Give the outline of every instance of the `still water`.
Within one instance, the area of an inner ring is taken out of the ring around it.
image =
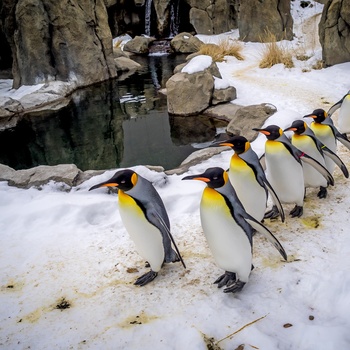
[[[215,138],[217,128],[223,125],[207,117],[200,116],[190,117],[168,117],[166,98],[158,92],[158,88],[165,87],[165,83],[172,74],[174,67],[185,61],[183,56],[170,57],[165,55],[134,58],[145,67],[138,73],[126,78],[120,78],[74,92],[71,103],[58,111],[35,113],[26,116],[18,122],[17,127],[0,132],[0,163],[5,164],[17,170],[29,168],[39,165],[52,165],[74,163],[82,170],[95,170],[138,165],[160,165],[167,169],[175,168],[190,154],[198,149],[204,147]]]

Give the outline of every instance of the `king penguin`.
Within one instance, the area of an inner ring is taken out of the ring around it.
[[[333,122],[325,110],[321,109],[316,109],[310,114],[304,116],[303,118],[311,117],[313,120],[310,125],[311,130],[312,130],[318,139],[332,151],[335,153],[337,152],[337,140],[341,142],[344,146],[350,149],[350,142],[345,135],[341,134],[337,128],[335,127]],[[326,158],[325,161],[326,167],[331,174],[333,173],[335,167],[335,163],[330,159]]]
[[[184,267],[186,267],[173,238],[170,232],[170,222],[165,207],[161,198],[151,182],[141,176],[131,169],[117,171],[112,178],[106,181],[93,186],[89,190],[96,189],[102,187],[118,187],[118,199],[120,215],[124,225],[134,243],[139,254],[149,263],[151,270],[137,279],[135,285],[143,286],[155,279],[164,262],[167,263],[181,261]],[[172,242],[174,247],[176,251],[172,248]]]
[[[340,108],[340,109],[338,117],[338,128],[339,132],[345,135],[350,132],[350,89],[347,94],[343,96],[341,100],[340,100],[331,107],[328,111],[328,115],[331,117],[336,110]]]
[[[276,248],[285,260],[287,260],[287,255],[284,249],[279,242],[267,228],[246,212],[229,180],[227,172],[218,167],[209,168],[202,174],[186,176],[181,180],[200,180],[207,184],[203,192],[200,204],[200,215],[202,228],[210,249],[217,265],[226,272],[214,282],[219,288],[226,286],[224,293],[234,293],[240,291],[248,281],[250,273],[252,269],[252,239],[254,230],[256,230],[264,235]]]
[[[261,165],[258,157],[251,147],[250,143],[244,136],[233,136],[233,137],[223,142],[218,143],[221,146],[230,146],[234,151],[230,161],[229,173],[229,179],[235,190],[246,211],[258,221],[262,221],[266,210],[268,195],[269,192],[277,211],[281,217],[283,223],[285,219],[284,211],[276,193],[266,178],[265,173]]]
[[[271,125],[263,129],[252,129],[264,134],[267,138],[265,145],[266,177],[276,192],[282,203],[294,203],[295,207],[291,210],[290,215],[293,217],[300,217],[303,213],[303,205],[305,193],[305,188],[303,170],[301,158],[305,162],[310,164],[326,178],[327,183],[334,184],[333,178],[326,168],[316,160],[292,145],[290,141],[279,126],[275,125]]]
[[[342,171],[345,177],[348,178],[349,174],[345,165],[339,157],[325,145],[321,141],[317,139],[314,133],[303,120],[295,120],[290,127],[286,128],[283,132],[292,131],[294,132],[291,138],[292,144],[299,149],[315,159],[324,166],[326,157],[330,158]],[[321,187],[317,195],[320,198],[326,198],[328,184],[325,178],[314,168],[308,164],[303,164],[303,170],[305,187]]]

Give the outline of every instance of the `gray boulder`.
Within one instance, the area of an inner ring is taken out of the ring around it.
[[[198,51],[201,46],[203,43],[201,40],[191,34],[186,32],[182,32],[174,37],[171,41],[170,44],[173,51],[177,53],[192,53]]]
[[[9,186],[15,186],[21,188],[29,188],[33,186],[39,187],[51,181],[59,182],[64,183],[70,187],[74,185],[76,180],[81,172],[74,164],[62,164],[55,166],[40,166],[28,169],[15,171],[15,170],[4,165],[0,165],[0,181],[8,181]]]
[[[227,133],[235,135],[243,135],[250,141],[254,140],[257,136],[257,132],[252,130],[252,128],[258,128],[262,126],[266,120],[268,118],[272,115],[277,112],[276,107],[272,105],[267,103],[263,103],[263,104],[247,106],[239,108],[236,112],[234,116],[229,123],[226,129]]]
[[[123,50],[137,54],[146,55],[149,53],[149,45],[156,39],[154,38],[141,36],[137,36],[131,40],[128,41],[124,46]]]
[[[213,33],[213,26],[212,21],[207,12],[204,10],[192,7],[189,14],[190,18],[190,22],[196,30],[197,34],[201,34],[212,35]]]
[[[333,1],[329,1],[325,4],[319,26],[319,32],[320,42],[322,46],[322,57],[326,66],[337,64],[350,61],[350,1],[334,0]]]
[[[194,115],[198,114],[207,108],[211,100],[212,94],[214,87],[214,79],[211,73],[207,71],[204,71],[191,74],[185,73],[178,73],[172,76],[166,83],[167,93],[167,102],[169,115],[170,114],[187,116],[185,115]]]
[[[223,89],[214,89],[213,93],[212,98],[211,104],[214,105],[221,103],[229,102],[237,98],[236,89],[235,87],[231,86],[228,87]]]
[[[116,63],[116,68],[118,72],[121,71],[125,72],[126,71],[135,71],[141,67],[142,66],[138,63],[129,58],[125,57],[119,57],[114,59],[115,65]]]

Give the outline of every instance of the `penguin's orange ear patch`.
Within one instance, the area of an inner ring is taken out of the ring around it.
[[[225,171],[223,174],[223,179],[224,177],[225,185],[229,180],[228,173]]]
[[[136,173],[133,173],[132,177],[131,175],[131,181],[134,186],[135,186],[138,180],[138,177]]]

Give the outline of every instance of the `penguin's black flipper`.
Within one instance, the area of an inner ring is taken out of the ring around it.
[[[279,252],[283,258],[287,261],[287,255],[283,247],[278,240],[272,233],[271,231],[252,217],[250,216],[249,218],[245,218],[246,221],[257,231],[264,235],[267,240],[274,245],[274,246]]]
[[[350,141],[347,137],[346,135],[340,133],[338,129],[335,126],[332,119],[331,118],[327,118],[321,123],[327,125],[331,128],[335,138],[340,142],[347,148],[350,150]]]
[[[344,99],[347,95],[345,95],[342,99],[337,102],[332,106],[330,108],[327,113],[330,118],[334,112],[341,107],[342,104]]]
[[[335,136],[337,140],[343,144],[346,148],[350,150],[350,140],[345,136],[347,135],[341,134],[333,125],[333,129],[335,129]]]
[[[164,229],[164,233],[165,231],[173,244],[175,249],[178,256],[178,258],[181,262],[184,268],[186,269],[186,266],[182,257],[177,246],[173,237],[168,227],[165,223],[161,216],[156,212],[154,212],[154,215],[158,218],[159,222],[162,226]],[[166,259],[167,261],[167,256]]]
[[[333,160],[336,165],[340,168],[344,176],[347,178],[349,177],[349,173],[347,168],[346,166],[340,158],[331,150],[326,146],[324,145],[323,144],[322,149],[324,155]]]
[[[334,179],[333,177],[327,169],[320,163],[312,157],[303,152],[302,153],[299,149],[298,151],[300,152],[298,155],[301,160],[306,163],[310,165],[314,168],[325,177],[325,178],[330,185],[334,186]]]
[[[143,286],[152,281],[157,277],[158,273],[151,270],[149,272],[141,276],[135,281],[134,285],[136,285]]]

